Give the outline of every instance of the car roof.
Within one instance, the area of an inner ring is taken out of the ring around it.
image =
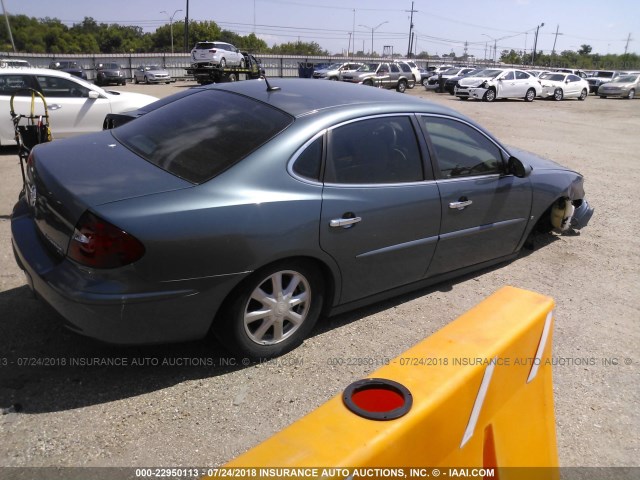
[[[0,74],[24,74],[26,73],[34,75],[44,75],[60,77],[67,78],[74,78],[71,74],[58,70],[46,68],[41,68],[33,67],[29,68],[19,67],[15,68],[9,67],[0,69]]]
[[[271,105],[290,114],[296,118],[317,111],[329,109],[346,109],[353,107],[366,105],[376,107],[383,113],[393,110],[400,112],[406,112],[417,111],[439,113],[461,117],[458,113],[450,109],[425,100],[391,91],[342,82],[320,82],[309,79],[283,78],[270,78],[269,83],[274,87],[281,87],[276,91],[267,91],[267,86],[263,80],[252,80],[237,82],[215,84],[199,88],[224,90],[248,96]]]

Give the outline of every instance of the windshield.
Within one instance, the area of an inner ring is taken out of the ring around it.
[[[366,64],[360,67],[357,71],[362,72],[375,72],[377,69],[379,64],[375,63],[376,64]]]
[[[325,68],[328,70],[336,70],[342,67],[342,63],[335,63],[333,64],[332,64]]]
[[[612,72],[596,72],[595,77],[604,78],[613,78],[614,73]]]
[[[459,69],[457,68],[450,68],[443,72],[443,75],[454,75],[458,73],[459,71]]]
[[[498,75],[504,71],[501,70],[486,69],[480,71],[475,74],[469,76],[478,77],[483,77],[494,78],[498,76]]]
[[[565,79],[565,75],[561,74],[545,73],[540,75],[540,78],[543,79],[553,81],[564,81]]]
[[[164,70],[158,65],[152,65],[150,66],[146,66],[145,69],[147,71],[151,71]]]
[[[114,137],[125,146],[149,162],[170,173],[195,184],[200,184],[218,175],[244,158],[283,130],[293,121],[292,117],[282,111],[248,97],[218,90],[204,90],[169,103],[111,131]]]
[[[622,76],[615,80],[618,83],[633,83],[637,81],[638,77],[637,75],[629,75],[625,76]]]

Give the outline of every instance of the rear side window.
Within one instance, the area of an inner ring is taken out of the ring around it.
[[[205,90],[175,101],[153,111],[112,131],[113,135],[124,145],[145,159],[168,172],[195,184],[200,184],[214,177],[241,160],[291,124],[294,118],[280,110],[246,97],[228,92],[215,90]]]

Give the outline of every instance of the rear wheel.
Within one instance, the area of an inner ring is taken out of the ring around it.
[[[373,86],[373,81],[370,79],[368,79],[363,81],[363,85],[369,86]]]
[[[144,79],[145,84],[149,84],[149,81],[147,76],[145,76]]]
[[[134,76],[134,84],[139,84],[139,82],[137,76]]]
[[[602,99],[606,99],[607,97],[604,95],[600,95],[601,100]]]
[[[535,98],[536,94],[535,89],[531,88],[526,92],[525,98],[524,98],[526,102],[532,102]]]
[[[581,101],[583,101],[587,98],[588,94],[588,91],[585,89],[583,89],[579,97],[577,98]]]
[[[225,67],[226,69],[226,59],[224,58],[223,57],[220,61],[220,68],[224,69]]]
[[[633,99],[635,96],[635,90],[633,89],[631,89],[628,94],[626,98],[629,99]]]
[[[396,88],[399,93],[403,93],[405,92],[407,87],[407,83],[406,80],[400,80]]]
[[[483,100],[487,102],[492,102],[494,101],[496,97],[496,93],[495,90],[491,89],[490,89],[486,91],[483,97]]]
[[[239,63],[240,68],[244,69],[245,67],[245,60],[243,57],[240,61],[240,65]]]
[[[563,99],[563,90],[560,88],[556,88],[554,92],[554,94],[553,98],[557,101],[559,101]]]
[[[256,272],[239,286],[221,312],[221,317],[214,327],[221,326],[217,334],[225,346],[230,348],[233,353],[254,359],[275,357],[283,354],[299,345],[310,333],[320,314],[324,299],[324,280],[319,270],[311,262],[290,260],[272,265]]]

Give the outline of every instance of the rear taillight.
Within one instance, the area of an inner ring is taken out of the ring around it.
[[[83,265],[95,268],[117,268],[137,261],[144,255],[145,249],[141,242],[131,235],[121,229],[102,219],[87,210],[76,225],[67,253],[68,257]]]
[[[216,53],[217,50],[215,49],[211,49],[210,48],[209,53]]]

